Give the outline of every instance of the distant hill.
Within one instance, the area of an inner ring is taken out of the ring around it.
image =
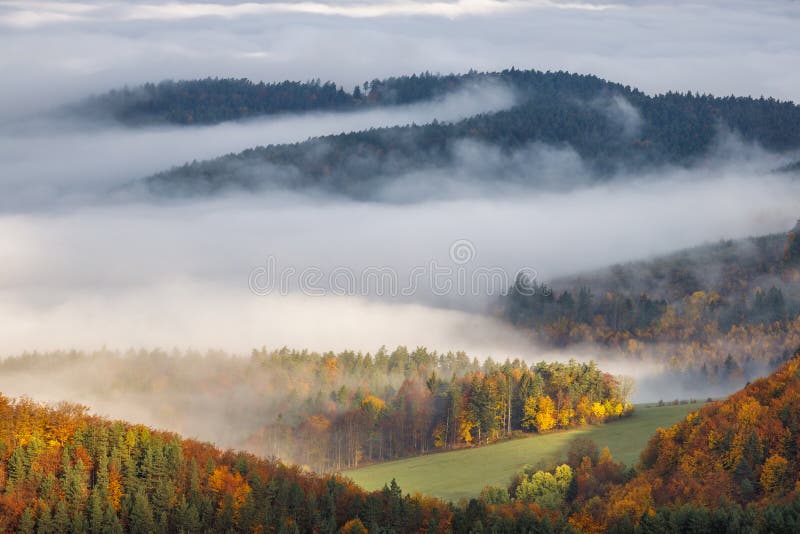
[[[615,174],[668,165],[688,166],[702,162],[711,153],[722,132],[732,131],[745,143],[755,143],[771,151],[781,152],[800,148],[800,106],[775,100],[672,93],[650,96],[632,88],[590,76],[559,72],[524,71],[512,69],[500,72],[442,76],[425,75],[371,82],[369,95],[358,98],[325,85],[317,88],[332,97],[324,102],[343,102],[345,107],[364,105],[416,101],[447,93],[467,83],[488,82],[502,84],[515,90],[519,104],[508,110],[480,115],[454,123],[392,127],[311,139],[302,143],[259,147],[209,161],[195,162],[146,178],[143,183],[150,192],[159,195],[206,195],[229,189],[262,190],[276,189],[306,190],[314,189],[361,199],[380,199],[385,187],[403,176],[423,172],[427,187],[435,191],[452,173],[452,165],[466,164],[465,173],[476,173],[475,179],[485,183],[507,183],[531,187],[545,187],[549,182],[541,162],[534,159],[477,170],[460,159],[466,148],[495,149],[513,160],[513,153],[538,144],[576,152],[585,167],[579,179],[602,180]],[[255,92],[249,82],[202,82],[233,85]],[[301,84],[293,87],[302,94],[318,89]],[[189,107],[205,100],[187,97]],[[560,174],[554,181],[562,186],[568,181]]]
[[[442,76],[424,73],[417,75],[372,80],[347,91],[330,81],[313,80],[305,82],[287,81],[272,83],[254,82],[247,79],[213,78],[174,81],[170,80],[113,90],[68,107],[66,111],[98,119],[111,119],[131,126],[161,124],[204,125],[274,114],[313,111],[340,111],[389,105],[405,104],[432,99],[453,91],[482,76],[475,73]]]
[[[794,281],[800,281],[800,219],[795,227],[789,232],[784,249],[783,254],[781,268],[784,276]]]
[[[768,374],[792,356],[800,341],[800,280],[794,261],[797,229],[791,232],[709,244],[644,261],[616,265],[589,273],[557,279],[549,284],[520,278],[498,302],[497,313],[520,330],[528,332],[540,342],[551,346],[580,348],[586,343],[600,345],[612,356],[631,362],[645,361],[662,369],[658,377],[643,379],[640,387],[658,396],[725,394],[741,387],[750,380]]]
[[[592,272],[553,280],[551,284],[535,284],[529,288],[527,280],[519,280],[502,302],[504,316],[519,326],[537,328],[563,320],[573,324],[596,325],[601,323],[612,330],[644,335],[647,330],[657,338],[667,333],[652,331],[671,313],[678,318],[691,316],[694,327],[713,322],[720,331],[727,332],[733,327],[748,324],[769,324],[793,320],[800,312],[800,287],[788,275],[800,256],[795,229],[790,232],[708,244],[643,261],[620,264]]]
[[[796,174],[800,173],[800,160],[790,163],[785,165],[776,170],[777,172],[791,174]]]

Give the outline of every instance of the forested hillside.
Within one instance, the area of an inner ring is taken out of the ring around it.
[[[648,261],[616,265],[604,270],[562,279],[528,288],[524,279],[519,279],[505,301],[504,313],[515,324],[533,326],[548,324],[563,319],[579,324],[592,325],[599,316],[611,330],[645,334],[670,312],[681,316],[694,315],[691,322],[705,324],[715,322],[721,331],[726,332],[736,325],[767,325],[794,319],[800,312],[800,288],[792,283],[798,254],[795,229],[787,234],[777,234],[737,241],[725,241],[682,251]],[[684,329],[681,333],[691,336],[693,331]]]
[[[489,443],[522,432],[545,432],[590,423],[599,423],[625,416],[632,408],[628,400],[632,385],[630,380],[610,376],[592,363],[539,363],[532,366],[518,360],[499,363],[490,359],[481,364],[462,353],[437,354],[418,347],[413,353],[402,347],[390,352],[382,349],[373,354],[348,352],[319,354],[284,349],[276,351],[254,350],[250,358],[195,354],[169,355],[161,351],[36,354],[4,359],[0,364],[5,380],[36,381],[40,386],[52,379],[51,388],[104,402],[133,403],[148,407],[150,414],[167,413],[163,423],[174,426],[186,420],[186,428],[217,427],[216,435],[229,438],[226,444],[310,467],[318,471],[329,471],[439,450]],[[202,421],[190,422],[202,414]]]
[[[643,262],[618,265],[594,273],[556,280],[549,286],[520,279],[501,301],[501,312],[505,318],[520,328],[531,330],[540,340],[558,346],[595,342],[625,353],[628,357],[660,360],[668,363],[676,370],[686,371],[684,380],[705,384],[723,383],[729,380],[749,380],[773,369],[791,355],[800,341],[800,289],[798,285],[796,227],[792,232],[704,246]]]
[[[562,463],[550,466],[529,466],[515,476],[507,487],[497,485],[485,487],[478,501],[488,511],[507,510],[527,504],[567,519],[570,527],[585,533],[618,532],[744,532],[795,533],[800,522],[799,444],[800,357],[795,357],[770,377],[758,380],[726,400],[711,403],[687,416],[684,421],[667,429],[659,429],[642,454],[639,465],[632,469],[614,460],[607,448],[601,451],[591,440],[577,438],[568,447]]]
[[[319,476],[279,462],[263,460],[247,454],[219,450],[205,443],[182,439],[176,435],[91,416],[80,406],[65,404],[48,407],[0,396],[0,529],[5,532],[34,533],[116,533],[283,532],[360,533],[369,531],[416,532],[445,532],[466,521],[467,512],[429,498],[404,496],[396,485],[369,494],[337,476]],[[540,521],[530,512],[519,524],[535,528]]]
[[[460,77],[417,76],[370,83],[370,94],[403,95],[394,97],[375,96],[376,101],[391,100],[409,101],[434,95],[469,80],[497,83],[513,88],[520,103],[509,110],[480,115],[455,123],[438,123],[387,128],[323,137],[296,144],[260,147],[209,161],[192,163],[146,178],[145,185],[155,194],[209,194],[228,188],[262,189],[266,188],[317,189],[361,199],[380,198],[382,189],[393,180],[416,171],[429,173],[458,164],[464,141],[496,149],[509,156],[536,143],[575,151],[585,166],[583,179],[601,180],[617,173],[628,173],[646,168],[701,163],[709,154],[722,133],[732,130],[741,140],[778,152],[800,148],[800,108],[790,102],[762,99],[669,93],[653,96],[594,77],[560,72],[523,71],[512,69],[497,73],[471,74]],[[481,181],[501,182],[543,187],[548,183],[538,165],[502,165],[477,178]],[[360,98],[336,92],[343,100],[371,100],[362,93]],[[428,176],[434,189],[440,177]]]
[[[435,98],[456,90],[466,83],[477,81],[487,76],[473,72],[463,75],[433,75],[429,73],[368,81],[348,92],[331,81],[322,82],[318,79],[306,82],[288,81],[271,83],[253,82],[247,79],[230,79],[210,78],[199,80],[163,81],[157,84],[151,83],[131,88],[127,87],[92,97],[81,103],[71,107],[71,111],[99,118],[111,118],[128,125],[171,123],[186,125],[199,124],[210,124],[272,114],[311,111],[344,111],[377,106],[407,104]]]
[[[770,378],[758,380],[726,401],[713,403],[688,416],[684,422],[656,434],[644,452],[637,470],[630,470],[586,439],[577,439],[567,448],[564,465],[526,469],[505,486],[488,486],[478,498],[457,506],[421,496],[404,496],[395,483],[371,494],[336,476],[320,476],[274,461],[266,461],[245,453],[227,452],[172,434],[88,415],[85,408],[73,405],[44,406],[0,396],[0,528],[20,532],[300,532],[352,532],[379,531],[402,532],[606,532],[795,532],[800,516],[798,493],[798,420],[800,392],[800,360],[795,357]]]
[[[604,502],[587,500],[581,511],[570,520],[577,526],[592,526],[589,530],[599,531],[616,523],[625,531],[662,532],[681,530],[691,527],[694,531],[730,532],[753,524],[761,532],[796,532],[800,519],[799,485],[800,465],[798,452],[800,444],[800,359],[794,358],[769,377],[757,380],[725,401],[708,405],[679,424],[668,429],[659,430],[642,454],[638,474],[631,480],[611,490]]]

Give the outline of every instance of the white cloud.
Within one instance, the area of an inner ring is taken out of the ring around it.
[[[506,109],[515,103],[512,91],[501,85],[484,83],[471,85],[442,99],[410,105],[346,113],[310,113],[299,115],[282,115],[246,121],[190,128],[177,126],[129,129],[116,125],[97,125],[74,120],[61,122],[46,120],[0,125],[0,192],[0,209],[24,210],[34,205],[63,205],[67,200],[85,197],[190,161],[208,159],[261,145],[299,142],[311,137],[361,130],[375,127],[456,120],[480,113]]]
[[[602,11],[624,7],[617,4],[600,4],[588,2],[569,2],[549,0],[469,0],[435,1],[393,0],[389,1],[355,2],[340,1],[322,2],[306,1],[284,2],[160,2],[106,2],[96,5],[30,1],[23,2],[11,1],[6,3],[9,13],[0,16],[0,22],[12,27],[27,28],[79,20],[88,21],[167,21],[176,22],[208,17],[231,19],[289,14],[333,16],[352,18],[371,18],[405,16],[426,16],[452,18],[476,15],[488,15],[510,11],[544,9],[591,11]]]
[[[7,26],[0,36],[0,64],[5,76],[0,91],[0,116],[16,116],[117,86],[164,79],[212,76],[239,76],[268,80],[324,78],[350,87],[367,79],[427,70],[444,72],[504,68],[511,66],[592,73],[651,91],[690,90],[727,95],[733,93],[799,99],[800,76],[795,68],[800,47],[800,6],[795,2],[742,0],[736,1],[618,2],[503,2],[492,0],[473,2],[284,2],[280,3],[194,2],[96,2],[5,2],[0,5],[0,24]]]
[[[425,285],[410,299],[256,296],[248,291],[249,272],[273,255],[281,268],[319,267],[325,274],[342,265],[358,272],[369,266],[392,266],[404,281],[413,267],[429,265],[431,259],[448,266],[449,245],[458,239],[470,239],[478,253],[467,268],[499,266],[512,274],[522,266],[537,269],[541,279],[666,252],[703,242],[788,230],[796,220],[800,184],[766,177],[739,164],[645,178],[638,183],[615,183],[570,192],[541,194],[522,192],[401,205],[357,203],[276,195],[240,197],[176,204],[83,207],[63,212],[0,216],[0,242],[4,243],[0,284],[0,353],[49,348],[144,345],[214,347],[243,351],[254,345],[374,349],[381,344],[423,344],[440,349],[466,348],[479,355],[525,350],[505,326],[463,310],[483,311],[484,298],[458,295],[431,296]]]

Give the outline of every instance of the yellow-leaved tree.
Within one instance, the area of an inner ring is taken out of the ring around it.
[[[765,461],[760,479],[760,482],[765,492],[771,494],[776,493],[780,493],[788,489],[791,478],[789,468],[789,463],[787,459],[778,454],[773,454]]]
[[[554,401],[549,396],[545,395],[539,399],[538,408],[535,418],[535,427],[538,432],[543,432],[554,428],[556,424],[556,413]]]

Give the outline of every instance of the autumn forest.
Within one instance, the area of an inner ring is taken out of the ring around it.
[[[800,34],[800,3],[783,0],[522,1],[324,0],[8,0],[0,1],[0,510],[0,534],[794,534],[800,532]]]

